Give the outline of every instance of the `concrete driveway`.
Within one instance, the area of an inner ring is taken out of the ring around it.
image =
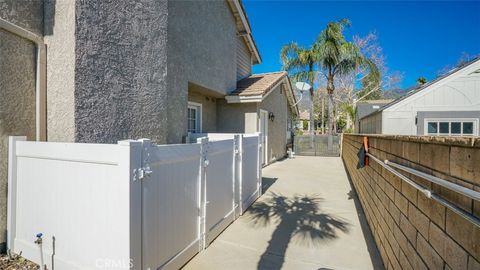
[[[352,189],[340,158],[324,157],[298,157],[281,161],[267,167],[263,170],[264,195],[255,202],[245,214],[227,228],[209,247],[191,260],[183,269],[293,269],[297,270],[308,269],[384,269],[381,259],[357,199]]]

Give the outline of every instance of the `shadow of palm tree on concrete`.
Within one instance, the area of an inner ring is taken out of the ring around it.
[[[270,192],[265,200],[258,201],[250,207],[246,214],[247,218],[251,219],[256,226],[266,226],[272,223],[278,224],[277,225],[272,235],[267,248],[258,263],[257,269],[280,269],[284,262],[284,258],[288,247],[292,239],[296,244],[309,245],[318,245],[326,241],[331,240],[337,237],[338,232],[348,232],[350,224],[342,218],[321,212],[320,205],[322,198],[310,195],[296,196],[289,198],[276,193]]]

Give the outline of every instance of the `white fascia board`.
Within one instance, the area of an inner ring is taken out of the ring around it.
[[[480,68],[480,60],[478,60],[465,67],[460,69],[446,77],[421,90],[414,94],[387,108],[382,111],[393,111],[404,104],[412,101],[425,95],[436,88],[437,88],[449,83],[454,80],[464,76],[468,75],[473,72]]]
[[[247,20],[247,18],[244,12],[240,2],[239,0],[233,0],[233,3],[239,14],[243,25],[245,28],[247,35],[246,35],[252,49],[259,64],[261,63],[261,59],[258,50],[253,41],[253,39],[251,35],[251,29]]]
[[[257,95],[255,96],[225,96],[227,103],[255,103],[262,102],[263,98],[261,95]]]

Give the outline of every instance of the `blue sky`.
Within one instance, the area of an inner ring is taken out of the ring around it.
[[[405,88],[414,84],[418,76],[423,76],[430,80],[436,78],[438,71],[448,65],[454,65],[464,52],[474,56],[480,53],[480,2],[445,2],[424,1],[420,2],[406,1],[401,2],[387,1],[380,2],[372,1],[356,1],[352,2],[340,1],[271,1],[243,0],[252,27],[252,31],[262,58],[262,64],[254,66],[253,71],[257,73],[281,70],[279,54],[281,46],[293,40],[304,46],[310,45],[329,21],[347,18],[352,22],[352,26],[345,33],[349,40],[354,35],[363,36],[373,31],[377,34],[387,60],[388,69],[403,72],[404,78],[401,87]]]

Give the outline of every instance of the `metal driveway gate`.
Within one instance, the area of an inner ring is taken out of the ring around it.
[[[338,135],[302,135],[294,137],[294,151],[296,155],[309,156],[340,156],[340,144],[339,146],[340,136]]]

